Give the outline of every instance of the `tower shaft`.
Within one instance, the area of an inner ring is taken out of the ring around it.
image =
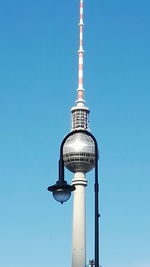
[[[84,173],[75,173],[72,183],[74,186],[75,184],[76,189],[74,193],[73,210],[73,233],[72,252],[72,267],[85,267],[86,263],[86,229],[85,224],[86,226],[85,218],[86,208],[85,210],[86,205],[85,196],[85,188],[87,184],[86,178]]]

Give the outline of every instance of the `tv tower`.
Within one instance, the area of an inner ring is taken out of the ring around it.
[[[79,32],[80,40],[79,44],[78,57],[78,81],[77,96],[76,105],[71,108],[72,119],[72,123],[71,132],[65,136],[60,146],[59,171],[59,177],[57,182],[53,185],[48,187],[48,191],[52,192],[54,197],[56,201],[60,202],[61,204],[67,201],[70,197],[73,191],[73,226],[72,249],[72,267],[86,267],[86,197],[85,199],[87,182],[86,173],[95,168],[95,185],[94,183],[95,194],[95,256],[93,264],[95,264],[95,267],[99,267],[99,216],[100,218],[99,210],[99,206],[98,195],[99,191],[98,176],[98,145],[96,139],[93,134],[89,132],[88,123],[89,108],[85,106],[84,94],[83,79],[83,61],[84,57],[83,42],[83,29],[84,25],[83,20],[83,0],[80,0],[80,9]],[[70,185],[65,181],[64,176],[64,167],[65,167],[74,174],[72,181],[72,185]]]
[[[95,148],[93,140],[90,136],[81,132],[76,132],[67,139],[64,145],[63,150],[63,158],[65,166],[67,169],[74,173],[74,176],[72,181],[72,185],[74,185],[76,190],[74,191],[73,204],[73,230],[72,253],[72,267],[86,267],[86,207],[85,198],[86,188],[87,184],[86,173],[93,169],[95,165]],[[84,94],[83,79],[83,62],[84,58],[83,41],[83,29],[84,25],[83,20],[83,0],[80,0],[80,11],[79,32],[80,40],[79,44],[78,57],[78,81],[77,96],[76,105],[71,108],[72,118],[72,131],[80,130],[84,130],[89,131],[88,124],[88,116],[90,111],[88,107],[85,106]]]

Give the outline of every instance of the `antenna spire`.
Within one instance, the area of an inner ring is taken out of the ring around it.
[[[83,59],[84,55],[83,44],[83,25],[84,27],[83,18],[83,0],[80,0],[80,15],[79,28],[80,38],[78,54],[79,65],[78,66],[78,84],[77,95],[76,106],[72,107],[71,111],[72,115],[72,130],[81,130],[79,129],[85,130],[89,130],[88,125],[88,115],[90,111],[88,107],[85,106],[84,94],[83,81]]]
[[[83,59],[84,55],[83,44],[83,25],[84,27],[83,20],[83,0],[80,0],[80,20],[79,24],[80,38],[80,43],[78,52],[79,58],[78,76],[78,81],[77,98],[77,105],[82,106],[84,106],[84,96],[83,79]]]

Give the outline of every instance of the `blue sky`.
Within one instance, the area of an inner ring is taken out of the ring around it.
[[[57,164],[60,144],[62,139],[70,130],[70,108],[74,105],[77,85],[77,60],[78,40],[79,0],[70,1],[34,0],[19,1],[1,0],[0,5],[0,140],[0,207],[1,211],[0,228],[0,266],[7,267],[30,267],[53,266],[70,267],[71,254],[72,198],[63,205],[59,205],[46,190],[47,186],[55,183],[57,177]],[[150,113],[150,49],[150,18],[149,14],[150,4],[149,0],[103,1],[85,1],[85,33],[84,37],[85,63],[84,71],[85,75],[84,84],[86,92],[86,102],[90,109],[90,129],[98,140],[100,151],[100,195],[101,217],[101,263],[103,267],[150,267],[150,245],[149,241],[150,233],[150,138],[150,125],[149,121]],[[87,261],[93,257],[93,234],[94,196],[93,189],[94,175],[91,171],[87,176],[88,181],[87,194]],[[72,176],[68,171],[65,176],[70,182]]]

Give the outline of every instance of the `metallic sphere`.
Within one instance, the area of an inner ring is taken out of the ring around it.
[[[63,158],[65,166],[67,169],[74,173],[77,172],[85,172],[85,173],[91,170],[95,165],[95,147],[93,139],[88,135],[83,133],[76,133],[68,137],[68,138],[64,144],[63,151]]]

